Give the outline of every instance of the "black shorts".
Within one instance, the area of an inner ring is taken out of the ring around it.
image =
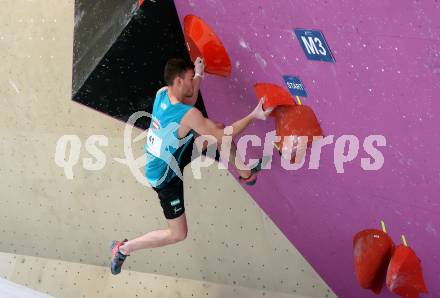
[[[176,176],[167,183],[162,187],[158,189],[159,188],[152,187],[157,193],[166,219],[173,219],[178,217],[185,212],[184,203],[183,186],[183,182],[180,178]]]

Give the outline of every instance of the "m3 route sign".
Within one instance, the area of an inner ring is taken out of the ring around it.
[[[322,61],[334,63],[335,60],[327,43],[322,32],[315,30],[298,29],[294,29],[294,31],[300,44],[303,49],[306,56],[309,60]]]

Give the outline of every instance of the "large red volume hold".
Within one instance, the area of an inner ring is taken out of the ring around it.
[[[379,294],[385,281],[388,265],[394,249],[394,244],[391,238],[387,234],[382,231],[373,229],[369,229],[360,232],[355,235],[353,240],[354,252],[354,261],[356,277],[361,287],[367,289],[371,289],[374,293]]]
[[[226,77],[230,75],[232,68],[229,56],[225,48],[220,40],[213,31],[203,20],[196,16],[192,15],[187,15],[184,19],[184,33],[188,48],[192,61],[195,61],[197,57],[202,57],[205,62],[205,72],[211,74]]]
[[[413,298],[418,298],[420,293],[427,293],[427,289],[424,280],[420,261],[413,250],[403,245],[399,245],[395,250],[389,264],[386,279],[386,283],[389,290],[394,293],[402,297]]]
[[[263,110],[266,110],[273,107],[274,109],[270,116],[275,117],[276,130],[277,136],[281,137],[280,141],[275,143],[281,152],[288,150],[291,152],[291,162],[296,154],[298,149],[302,147],[299,137],[307,137],[307,144],[310,144],[315,136],[323,136],[322,130],[316,115],[310,107],[296,104],[291,94],[283,88],[275,84],[267,83],[258,83],[254,85],[257,100],[264,98]]]
[[[277,136],[281,136],[280,148],[284,148],[284,143],[285,137],[290,136],[307,136],[309,145],[313,140],[313,136],[322,136],[323,134],[321,127],[317,118],[315,114],[311,108],[307,106],[301,105],[295,105],[293,106],[281,106],[277,107],[273,113],[276,119],[276,130]]]

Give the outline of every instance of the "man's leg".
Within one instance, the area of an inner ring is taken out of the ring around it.
[[[120,273],[123,264],[127,256],[132,252],[137,250],[158,247],[164,246],[170,244],[172,244],[185,239],[187,234],[187,224],[185,215],[184,213],[176,218],[167,220],[168,224],[168,229],[158,230],[150,232],[142,236],[130,241],[125,240],[123,241],[113,241],[112,246],[112,253],[113,255],[111,263],[111,272],[115,275]]]
[[[251,176],[251,171],[249,167],[250,166],[246,166],[242,158],[238,152],[237,151],[237,147],[234,141],[232,140],[229,154],[228,163],[234,165],[238,172],[241,177],[247,178]],[[198,143],[194,141],[194,145],[197,146],[198,151],[202,153],[204,155],[206,155],[206,151],[208,146],[208,142],[204,142],[202,146],[200,147]],[[222,129],[226,126],[225,125],[221,123],[217,122],[215,122],[216,126]],[[220,156],[221,154],[221,143],[217,143],[217,152],[220,152]],[[199,136],[196,132],[195,135],[195,139]]]
[[[135,239],[125,242],[120,248],[121,252],[126,255],[132,252],[140,249],[160,247],[178,242],[184,240],[187,234],[187,225],[184,204],[183,181],[176,176],[161,189],[156,189],[164,215],[167,220],[168,228],[159,230],[152,231]]]
[[[154,248],[176,243],[185,239],[188,231],[186,217],[184,213],[177,218],[173,219],[167,219],[168,227],[169,228],[165,229],[152,231],[146,234],[135,239],[131,240],[127,242],[119,248],[122,253],[126,255],[130,254],[132,252],[142,249]]]
[[[247,178],[251,176],[251,171],[249,167],[250,166],[245,165],[245,164],[242,158],[237,150],[237,147],[234,141],[231,142],[231,147],[229,155],[229,159],[228,162],[235,166],[240,176],[244,178]],[[219,144],[219,151],[221,148],[221,144]]]

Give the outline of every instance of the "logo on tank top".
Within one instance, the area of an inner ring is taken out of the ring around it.
[[[158,120],[154,119],[152,121],[152,126],[154,129],[158,129],[160,128],[160,124]]]
[[[164,110],[166,110],[167,106],[167,104],[163,103],[159,106]]]

